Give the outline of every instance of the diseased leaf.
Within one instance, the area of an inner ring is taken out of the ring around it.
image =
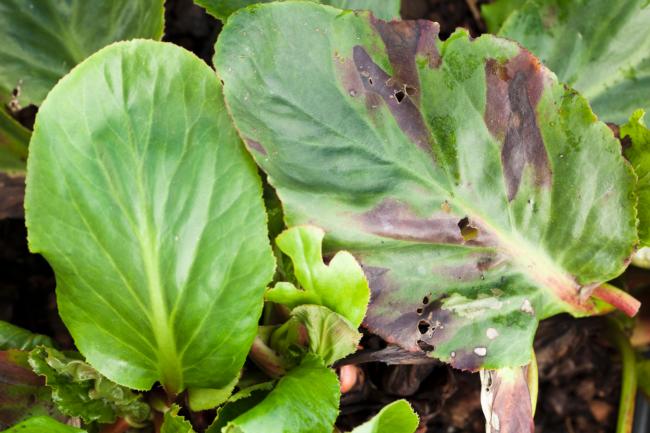
[[[188,387],[221,388],[237,377],[256,332],[266,284],[272,279],[274,263],[267,236],[260,181],[256,169],[240,143],[223,104],[220,82],[211,68],[190,53],[174,45],[150,41],[133,41],[113,44],[90,57],[56,85],[39,111],[29,154],[25,209],[31,251],[43,254],[56,271],[58,310],[86,360],[111,381],[137,389],[148,389],[159,380],[171,394]]]
[[[161,429],[161,433],[195,433],[194,429],[193,429],[191,424],[183,417],[177,414],[181,408],[177,405],[173,405],[170,410],[166,412],[164,416],[164,420]]]
[[[499,35],[518,41],[540,58],[547,67],[557,74],[559,79],[576,89],[589,100],[595,113],[604,121],[619,123],[624,123],[635,109],[640,108],[650,112],[650,33],[647,26],[650,21],[650,4],[645,0],[622,0],[613,2],[609,0],[528,0],[510,15],[499,31]]]
[[[419,418],[406,400],[398,400],[382,408],[378,414],[362,425],[354,429],[351,433],[414,433],[418,426]]]
[[[399,18],[401,0],[308,0],[314,2],[332,6],[342,9],[371,10],[377,17],[384,19],[392,19]],[[212,15],[221,20],[225,20],[229,15],[242,8],[259,3],[267,3],[275,0],[195,0],[196,3],[203,7]]]
[[[481,403],[486,422],[486,433],[534,433],[535,429],[532,410],[531,397],[527,381],[527,367],[516,367],[512,368],[505,368],[494,371],[481,371]]]
[[[325,365],[331,365],[338,360],[343,358],[350,354],[355,352],[362,335],[357,331],[357,327],[352,326],[348,320],[326,307],[315,305],[303,305],[297,307],[292,310],[291,315],[305,326],[308,335],[310,352],[319,356],[323,361]]]
[[[282,282],[277,284],[266,292],[266,299],[273,302],[284,304],[292,308],[305,304],[322,305],[346,318],[354,327],[358,327],[361,323],[365,314],[369,299],[370,293],[363,271],[353,256],[345,251],[337,252],[327,266],[323,263],[322,250],[322,243],[325,233],[320,228],[312,226],[300,226],[286,230],[276,238],[276,243],[282,252],[289,256],[292,261],[296,278],[300,284],[300,288],[296,288],[292,283]]]
[[[36,1],[4,0],[0,4],[0,96],[0,100],[8,100],[13,90],[18,87],[17,101],[22,107],[32,104],[40,104],[53,86],[78,63],[99,49],[116,41],[137,38],[161,39],[163,30],[163,0],[141,0],[137,1],[123,0],[40,0]]]
[[[52,399],[57,405],[61,412],[70,416],[79,417],[88,422],[112,423],[119,417],[123,417],[134,423],[140,423],[148,419],[150,410],[148,405],[142,401],[141,396],[124,387],[115,384],[101,375],[92,367],[80,359],[71,358],[52,348],[39,347],[30,352],[29,362],[34,372],[46,378],[46,383],[52,390]]]
[[[45,385],[43,378],[35,374],[29,365],[27,358],[27,352],[16,350],[0,351],[0,430],[4,430],[26,419],[37,416],[52,416],[63,422],[66,418],[56,408],[51,399],[51,392]]]
[[[27,157],[27,149],[30,138],[30,132],[16,121],[0,105],[0,171],[17,172],[21,172],[25,170],[25,164]]]
[[[51,338],[47,336],[33,333],[29,331],[4,321],[0,321],[0,350],[4,351],[9,349],[30,350],[40,345],[51,347],[55,345],[54,344]]]
[[[224,83],[224,94],[234,120],[249,149],[279,193],[288,226],[310,223],[326,230],[325,255],[343,248],[351,252],[363,267],[373,293],[364,324],[371,331],[411,351],[422,350],[461,369],[495,368],[528,364],[530,348],[538,320],[565,311],[579,316],[599,310],[589,296],[595,288],[623,272],[636,243],[634,174],[621,155],[620,144],[606,125],[596,120],[585,99],[558,83],[555,76],[516,43],[486,35],[472,40],[462,29],[443,42],[437,39],[438,25],[427,21],[380,21],[365,13],[340,14],[331,8],[305,3],[275,3],[235,14],[227,23],[216,45],[215,65]]]
[[[37,416],[22,422],[6,430],[5,433],[82,433],[86,433],[86,431],[61,423],[54,419],[46,416]]]
[[[481,14],[486,24],[489,33],[497,33],[508,16],[518,7],[524,4],[526,0],[497,0],[490,3],[481,4]]]
[[[278,383],[276,387],[258,404],[251,409],[231,421],[222,429],[222,433],[257,433],[261,432],[270,433],[331,433],[338,413],[338,406],[340,395],[338,380],[335,373],[330,369],[324,366],[320,360],[314,357],[308,357],[297,367],[288,372]]]
[[[629,145],[624,147],[624,155],[631,163],[636,173],[638,179],[636,187],[636,191],[639,203],[638,208],[638,217],[639,221],[638,230],[641,243],[645,246],[650,246],[650,130],[647,128],[643,119],[645,112],[642,110],[636,110],[632,115],[628,122],[620,127],[620,135],[623,140],[629,139]]]

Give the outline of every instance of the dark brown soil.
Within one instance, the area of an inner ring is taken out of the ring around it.
[[[614,431],[620,382],[620,363],[617,353],[604,337],[604,320],[600,318],[575,320],[567,316],[560,316],[541,323],[535,343],[539,364],[540,393],[536,417],[536,431],[547,433],[608,433]],[[419,432],[484,432],[479,395],[480,383],[477,375],[457,371],[439,363],[412,365],[386,365],[377,361],[358,365],[358,380],[353,389],[343,395],[338,425],[346,431],[361,423],[387,403],[399,398],[408,398],[424,421]],[[72,347],[71,339],[57,315],[54,294],[55,280],[47,263],[41,257],[28,254],[24,221],[16,218],[0,220],[0,318],[31,330],[53,336],[64,349]],[[219,22],[206,14],[189,0],[168,0],[166,40],[180,45],[194,52],[211,65],[213,46],[221,26]],[[482,1],[462,0],[404,0],[402,13],[405,18],[427,18],[441,23],[441,36],[445,39],[456,27],[466,27],[476,37],[485,29],[477,13]],[[365,336],[364,347],[377,349],[385,346],[377,337]]]

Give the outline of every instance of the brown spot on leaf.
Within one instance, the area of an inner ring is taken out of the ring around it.
[[[533,433],[535,429],[533,420],[531,400],[527,382],[527,367],[509,369],[481,372],[482,386],[482,394],[481,399],[488,433]]]
[[[254,140],[246,138],[245,141],[249,149],[266,156],[268,154],[265,148],[258,142]]]
[[[486,246],[495,245],[496,240],[491,236],[487,230],[481,230],[476,221],[466,220],[467,226],[476,231],[471,239],[465,239],[462,233],[462,227],[459,231],[459,221],[457,217],[449,213],[443,212],[436,212],[429,217],[422,217],[415,214],[407,205],[393,199],[386,199],[373,209],[359,216],[366,231],[383,237],[395,239],[434,243],[479,245]]]
[[[544,88],[545,72],[538,61],[530,52],[522,49],[521,53],[503,64],[491,59],[486,62],[487,101],[485,113],[485,122],[492,135],[503,143],[501,157],[509,201],[514,198],[519,188],[525,167],[529,166],[533,169],[535,185],[550,185],[551,173],[548,157],[537,121],[536,108]]]

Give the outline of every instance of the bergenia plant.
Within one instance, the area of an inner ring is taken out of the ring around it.
[[[0,99],[12,109],[0,114],[0,170],[22,171],[27,154],[25,212],[30,250],[45,257],[55,272],[58,313],[74,340],[75,351],[62,350],[53,340],[0,321],[0,395],[16,403],[0,410],[0,426],[10,432],[99,433],[335,433],[342,387],[336,372],[360,348],[363,332],[381,337],[402,362],[443,362],[462,370],[480,373],[487,432],[533,432],[538,370],[532,345],[539,321],[564,312],[579,317],[619,311],[634,317],[640,302],[608,282],[624,272],[638,246],[648,244],[646,196],[649,135],[639,108],[650,100],[625,91],[634,84],[624,70],[645,71],[646,63],[631,48],[611,62],[610,50],[591,57],[604,37],[577,23],[587,5],[570,5],[549,25],[555,3],[530,0],[523,5],[501,0],[484,10],[490,26],[509,39],[486,34],[474,39],[462,28],[441,41],[437,22],[399,20],[399,2],[365,0],[252,2],[196,0],[225,24],[215,46],[214,69],[183,48],[162,41],[162,2],[101,4],[102,15],[113,18],[95,29],[86,23],[100,2],[59,4],[48,0],[35,13],[11,0],[0,5],[0,21],[12,36],[0,51]],[[391,402],[350,433],[410,433],[427,430],[406,400]],[[648,37],[637,30],[649,10],[638,1],[639,14],[617,15],[616,39]],[[28,131],[13,118],[28,104],[40,105],[27,153]],[[636,362],[625,337],[615,329],[625,361]],[[572,63],[567,63],[567,41],[557,35],[572,35]],[[602,120],[627,124],[612,129]],[[30,40],[26,56],[19,41]]]

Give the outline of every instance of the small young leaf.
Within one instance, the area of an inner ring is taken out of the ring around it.
[[[52,402],[50,390],[45,385],[45,380],[33,372],[28,362],[28,353],[16,350],[0,351],[0,431],[28,418],[43,415],[54,417],[61,421],[68,419],[56,409],[56,405]]]
[[[0,350],[16,349],[21,350],[30,350],[38,346],[44,346],[53,347],[54,343],[50,337],[44,335],[36,334],[24,329],[4,321],[0,321]]]
[[[414,433],[418,426],[419,420],[417,415],[406,400],[398,400],[381,409],[381,411],[367,422],[354,429],[351,433]]]
[[[400,13],[401,0],[309,0],[319,3],[336,7],[342,9],[365,10],[370,10],[379,18],[388,20],[398,18]],[[203,7],[212,15],[221,20],[225,20],[226,18],[237,10],[253,4],[270,2],[274,0],[195,0],[196,3]]]
[[[292,308],[305,304],[322,305],[346,318],[354,327],[358,327],[362,321],[368,304],[370,293],[363,271],[353,256],[345,251],[338,252],[326,266],[323,262],[322,253],[322,242],[324,235],[324,231],[315,226],[298,226],[285,231],[276,238],[276,242],[281,251],[291,258],[294,266],[294,272],[301,288],[296,288],[293,284],[284,282],[280,283],[266,292],[266,299],[273,302],[284,304]]]
[[[115,421],[117,417],[123,417],[134,423],[139,423],[148,419],[150,410],[148,405],[142,401],[141,396],[124,387],[117,385],[104,377],[88,364],[79,359],[71,358],[52,348],[39,347],[30,352],[29,362],[35,373],[46,377],[46,383],[52,390],[52,398],[62,412],[70,416],[79,417],[88,422],[110,423]]]
[[[645,112],[642,110],[636,110],[632,115],[628,122],[620,127],[620,135],[622,139],[628,138],[630,143],[629,146],[624,147],[624,155],[630,162],[634,168],[638,179],[636,188],[638,199],[638,206],[637,208],[639,223],[638,227],[640,240],[643,246],[650,246],[650,131],[643,120]]]
[[[647,28],[650,21],[650,4],[645,0],[600,0],[578,1],[552,0],[527,0],[510,15],[503,25],[498,35],[518,41],[542,60],[547,67],[557,74],[559,80],[580,91],[590,102],[594,111],[602,120],[617,123],[625,122],[633,111],[640,107],[650,112],[650,55],[650,33]]]
[[[27,158],[27,150],[30,137],[30,132],[9,115],[0,104],[0,171],[11,172],[21,172],[25,170],[25,165]]]
[[[280,380],[275,388],[270,392],[266,398],[254,407],[231,421],[222,429],[222,433],[327,433],[331,433],[338,413],[338,406],[340,395],[338,380],[333,370],[325,367],[317,357],[307,357],[300,366],[296,367]]]
[[[223,427],[236,418],[251,409],[262,401],[272,391],[275,381],[271,381],[250,386],[239,391],[229,398],[225,405],[218,409],[216,418],[206,431],[206,433],[221,433]]]
[[[44,255],[56,272],[58,309],[76,344],[89,363],[114,382],[137,389],[148,389],[159,380],[172,395],[188,387],[222,388],[232,381],[239,373],[254,338],[263,304],[263,291],[273,275],[274,261],[268,240],[260,180],[257,171],[238,138],[223,103],[221,85],[213,70],[186,50],[172,44],[139,40],[116,43],[92,55],[57,84],[39,110],[30,147],[25,205],[30,249]]]
[[[14,89],[18,89],[16,100],[22,107],[32,104],[39,105],[56,82],[77,64],[99,49],[116,41],[137,38],[161,39],[163,29],[163,0],[110,0],[72,0],[66,1],[52,0],[25,1],[21,0],[3,0],[0,4],[0,95],[0,101],[8,100]]]
[[[45,416],[37,416],[22,422],[4,431],[6,433],[86,433],[86,431],[59,422],[52,418]]]
[[[193,429],[191,424],[183,417],[178,415],[180,408],[178,405],[173,405],[170,410],[166,412],[164,416],[164,420],[161,429],[161,433],[195,433],[194,429]]]
[[[309,340],[309,350],[320,357],[323,361],[328,366],[350,354],[355,352],[362,335],[357,331],[357,327],[352,326],[349,321],[342,316],[330,310],[329,308],[317,305],[303,305],[297,307],[292,310],[291,315],[303,324],[306,328]]]
[[[622,273],[637,242],[634,173],[621,155],[620,144],[606,124],[598,121],[584,98],[563,86],[535,57],[514,42],[487,35],[472,39],[461,29],[444,42],[437,39],[438,25],[427,21],[381,21],[364,12],[341,14],[333,9],[307,2],[264,4],[231,16],[216,44],[215,66],[224,83],[224,94],[237,128],[283,203],[287,225],[314,224],[326,231],[325,255],[341,249],[349,250],[362,266],[373,293],[364,325],[371,331],[411,351],[422,351],[464,370],[528,364],[537,320],[562,312],[583,315],[599,312],[590,295],[598,286]],[[279,287],[283,298],[299,295],[294,288]],[[345,316],[336,305],[327,306]]]
[[[235,377],[229,384],[222,388],[215,389],[205,388],[188,388],[188,394],[189,406],[192,411],[200,411],[212,409],[220,405],[228,400],[239,380],[239,377]]]

